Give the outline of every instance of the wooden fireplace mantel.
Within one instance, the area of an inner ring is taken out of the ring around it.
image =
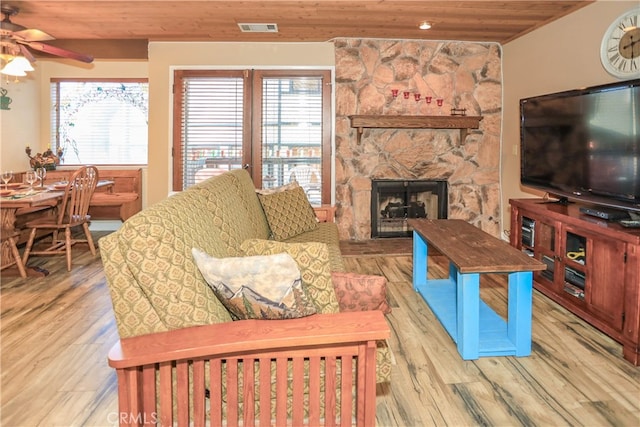
[[[366,128],[395,128],[418,129],[460,129],[461,137],[462,142],[466,137],[469,129],[478,129],[483,116],[419,116],[397,115],[350,115],[351,128],[357,128],[357,143],[360,144],[363,131]]]

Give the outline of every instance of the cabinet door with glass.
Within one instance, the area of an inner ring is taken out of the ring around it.
[[[625,261],[625,243],[617,240],[594,236],[582,230],[566,227],[563,240],[564,250],[564,291],[584,302],[591,314],[603,320],[618,331],[622,331],[624,305]]]
[[[242,167],[249,170],[257,188],[273,188],[295,181],[303,188],[312,204],[330,203],[331,150],[331,101],[330,70],[295,70],[289,71],[267,70],[237,71],[180,71],[175,74],[176,84],[174,110],[174,190],[179,190],[226,171]]]
[[[559,269],[557,267],[557,254],[558,228],[556,222],[549,222],[537,216],[530,218],[524,216],[522,220],[523,224],[523,240],[533,242],[530,249],[535,252],[535,257],[547,266],[545,270],[534,272],[535,280],[554,291],[558,290],[556,275]],[[529,227],[531,235],[527,236],[524,232]]]

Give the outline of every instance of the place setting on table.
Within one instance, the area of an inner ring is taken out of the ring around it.
[[[24,182],[20,182],[10,183],[14,176],[13,172],[9,171],[3,172],[2,177],[3,184],[0,188],[0,202],[4,202],[8,201],[21,199],[35,196],[42,193],[51,192],[61,192],[65,190],[68,184],[68,181],[63,181],[45,184],[46,172],[46,168],[37,168],[34,170],[29,170],[24,173]]]
[[[2,179],[3,183],[0,187],[0,207],[5,215],[7,210],[28,207],[47,205],[55,205],[63,196],[68,184],[67,180],[50,183],[45,183],[45,179],[47,174],[47,168],[40,167],[18,174],[23,176],[24,182],[11,182],[16,175],[11,171],[6,171],[2,173]],[[103,187],[110,188],[115,182],[108,180],[99,180],[97,184],[97,188]],[[3,222],[4,226],[6,227],[7,222]]]
[[[14,176],[13,171],[4,171],[2,174],[2,180],[3,184],[0,188],[0,197],[4,197],[8,196],[12,194],[17,190],[22,188],[26,188],[26,185],[22,183],[10,183]]]

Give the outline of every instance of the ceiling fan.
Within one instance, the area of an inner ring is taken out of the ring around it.
[[[57,56],[71,59],[87,63],[94,61],[92,56],[57,47],[41,42],[56,39],[42,30],[34,29],[28,29],[21,25],[13,23],[10,18],[19,12],[18,8],[10,5],[2,4],[0,10],[4,17],[0,23],[0,57],[4,62],[8,62],[22,54],[30,62],[36,61],[33,55],[27,48]]]

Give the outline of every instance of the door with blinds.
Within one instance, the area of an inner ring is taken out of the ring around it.
[[[275,188],[296,180],[302,186],[311,204],[330,203],[330,131],[331,127],[330,72],[326,70],[282,71],[271,70],[197,71],[175,71],[174,110],[174,190],[181,190],[208,178],[232,169],[244,167],[249,170],[257,188]]]

